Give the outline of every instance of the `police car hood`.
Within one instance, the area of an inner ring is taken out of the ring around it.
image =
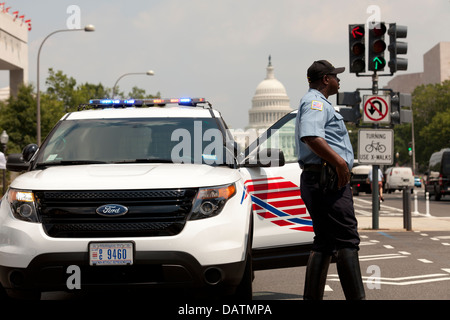
[[[216,167],[198,164],[104,164],[96,165],[78,165],[49,167],[45,169],[27,172],[18,177],[12,182],[11,187],[30,190],[106,190],[129,189],[177,188],[202,187],[222,185],[234,182],[240,178],[237,170],[224,166]]]

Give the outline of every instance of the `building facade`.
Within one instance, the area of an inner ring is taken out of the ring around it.
[[[388,82],[386,87],[398,92],[407,93],[412,93],[417,86],[431,84],[441,83],[446,80],[450,80],[450,42],[440,42],[423,55],[423,59],[424,71],[420,73],[414,73],[398,75]]]
[[[1,98],[4,99],[9,97],[9,95],[16,95],[20,85],[28,81],[28,33],[30,26],[24,22],[25,16],[21,15],[18,17],[9,13],[5,8],[5,3],[0,3],[0,70],[5,70],[9,71],[9,87],[2,88],[1,93]]]

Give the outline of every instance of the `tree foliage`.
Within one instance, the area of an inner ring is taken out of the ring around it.
[[[55,71],[49,68],[49,75],[46,81],[47,89],[45,93],[41,93],[41,128],[42,138],[46,137],[53,127],[65,113],[77,110],[79,105],[87,102],[93,98],[107,98],[111,96],[112,90],[111,88],[104,87],[101,83],[97,84],[87,83],[78,84],[74,78],[68,76],[61,71]],[[36,143],[37,136],[36,123],[36,99],[35,88],[31,85],[22,85],[19,89],[18,93],[16,97],[12,96],[5,102],[0,102],[0,132],[6,130],[9,136],[8,149],[7,153],[17,153],[22,151],[22,148],[31,143]],[[134,87],[127,97],[144,98],[160,97],[159,91],[156,95],[147,94],[144,89]],[[125,96],[122,92],[118,96]]]
[[[450,148],[450,80],[447,80],[440,84],[433,84],[418,86],[413,93],[413,110],[414,124],[415,142],[416,160],[419,164],[421,169],[424,170],[428,164],[429,159],[432,153],[438,151],[443,148]]]

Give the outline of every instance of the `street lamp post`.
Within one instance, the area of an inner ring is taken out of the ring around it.
[[[148,70],[147,72],[143,72],[129,73],[124,74],[119,77],[116,81],[113,87],[112,98],[115,98],[117,83],[118,85],[119,80],[126,76],[131,75],[145,75],[152,76],[154,75],[154,71],[152,70]]]
[[[7,144],[9,140],[9,137],[5,130],[4,129],[2,133],[0,136],[0,143],[2,146],[2,150],[6,161],[6,152]],[[3,190],[2,194],[4,195],[6,191],[6,169],[7,168],[3,169],[3,179],[2,184]]]
[[[41,123],[40,100],[40,53],[43,45],[48,38],[53,35],[60,32],[79,31],[91,32],[95,31],[95,27],[92,25],[87,25],[83,28],[75,29],[67,29],[57,30],[47,35],[42,42],[39,48],[37,58],[37,120],[36,118],[37,126],[37,144],[40,145],[41,143]]]

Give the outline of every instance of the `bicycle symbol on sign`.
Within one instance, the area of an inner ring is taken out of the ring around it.
[[[372,153],[374,150],[378,152],[383,153],[386,151],[386,146],[380,143],[381,142],[376,142],[376,144],[373,140],[372,143],[368,145],[365,146],[365,151],[369,153]]]

